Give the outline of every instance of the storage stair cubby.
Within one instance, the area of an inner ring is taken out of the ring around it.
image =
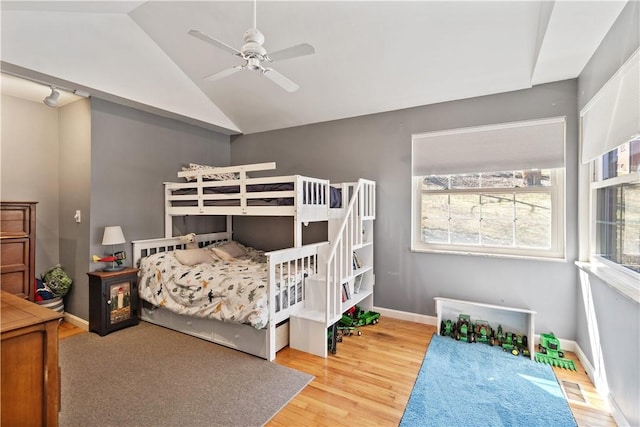
[[[318,271],[316,275],[305,280],[304,293],[319,294],[320,298],[305,298],[305,301],[315,301],[316,306],[309,302],[298,312],[290,316],[290,347],[323,357],[328,356],[327,329],[340,320],[343,313],[356,305],[366,311],[373,309],[373,291],[375,280],[373,261],[374,257],[375,182],[362,179],[356,183],[343,185],[343,208],[332,210],[328,227],[329,245],[324,246],[319,253],[320,265],[326,265],[326,271]]]

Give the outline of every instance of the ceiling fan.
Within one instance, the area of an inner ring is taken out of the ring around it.
[[[217,72],[206,77],[204,79],[210,81],[214,81],[228,76],[245,69],[261,71],[259,72],[289,92],[293,92],[299,89],[298,85],[282,74],[271,68],[265,68],[262,64],[265,62],[269,63],[302,56],[309,55],[315,53],[313,46],[305,43],[293,46],[273,52],[267,53],[263,45],[265,39],[263,34],[257,29],[256,20],[256,1],[254,1],[254,6],[253,27],[245,31],[243,35],[245,44],[238,50],[198,30],[193,29],[188,32],[191,36],[195,37],[245,60],[245,64],[235,66],[231,68]]]

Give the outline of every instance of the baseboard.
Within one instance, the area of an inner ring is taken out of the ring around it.
[[[591,380],[592,384],[596,385],[595,378],[595,370],[591,363],[585,354],[577,343],[575,343],[575,347],[572,351],[575,353],[582,365],[587,375]]]
[[[618,426],[628,426],[630,425],[626,418],[610,393],[603,393],[596,385],[596,390],[604,402],[608,404],[610,413],[614,420]],[[574,352],[580,361],[586,373],[594,386],[597,384],[595,380],[595,370],[588,358],[577,343],[573,343],[575,344]]]
[[[576,353],[577,353],[576,349],[579,347],[575,341],[566,339],[558,338],[560,343],[560,348],[564,351],[570,351]],[[536,337],[539,339],[539,336]]]
[[[383,316],[400,320],[412,321],[413,322],[435,326],[437,322],[437,318],[434,316],[430,316],[407,312],[390,309],[379,307],[374,307],[374,311],[379,312]]]
[[[64,312],[64,321],[74,325],[75,326],[84,330],[87,331],[89,330],[89,325],[88,321],[85,320],[69,313]]]
[[[613,398],[610,393],[607,400],[609,404],[610,410],[611,415],[618,426],[630,426],[630,424]]]

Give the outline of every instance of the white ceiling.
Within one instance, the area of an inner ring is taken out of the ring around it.
[[[77,1],[2,1],[2,69],[64,80],[96,96],[158,112],[231,134],[257,132],[522,89],[544,83],[578,77],[627,1],[447,1],[257,1],[257,26],[265,35],[267,52],[306,42],[314,46],[316,54],[279,62],[270,65],[301,86],[297,92],[288,93],[258,73],[246,70],[218,81],[206,82],[202,77],[242,63],[240,59],[186,34],[191,29],[198,29],[238,49],[243,45],[242,33],[252,26],[253,2],[241,1],[163,1],[131,2]]]

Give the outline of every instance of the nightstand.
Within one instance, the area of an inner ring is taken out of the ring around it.
[[[132,268],[125,268],[119,271],[96,271],[87,273],[89,277],[89,330],[103,336],[111,332],[130,326],[137,325],[139,312],[137,283],[138,277],[138,269]]]

